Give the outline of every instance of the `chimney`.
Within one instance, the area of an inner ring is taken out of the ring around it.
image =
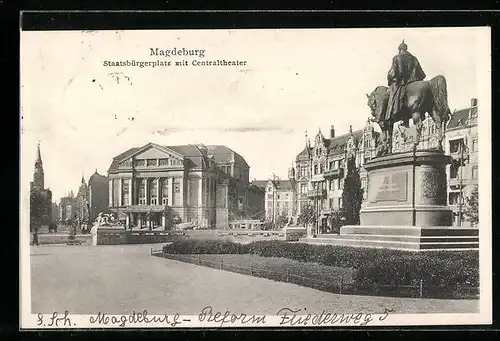
[[[471,98],[471,107],[474,107],[478,105],[478,99],[476,98]]]
[[[333,125],[331,125],[330,134],[330,138],[334,138],[335,136],[335,130]]]

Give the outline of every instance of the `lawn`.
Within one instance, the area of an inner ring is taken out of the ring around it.
[[[319,284],[331,284],[336,286],[342,284],[350,284],[354,283],[355,270],[351,268],[346,268],[329,266],[313,263],[306,263],[290,259],[273,257],[263,257],[253,254],[204,254],[200,255],[168,255],[165,257],[226,270],[270,278],[276,278],[276,280],[288,282],[307,281],[315,281]]]
[[[474,250],[461,252],[441,251],[422,253],[394,250],[364,249],[340,246],[291,243],[277,240],[236,243],[225,240],[179,240],[164,246],[163,252],[159,252],[163,257],[227,270],[311,287],[331,292],[376,295],[447,298],[477,298],[479,294],[478,252]]]

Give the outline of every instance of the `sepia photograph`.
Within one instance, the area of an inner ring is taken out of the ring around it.
[[[491,165],[491,35],[489,27],[426,28],[169,30],[21,31],[20,62],[21,77],[20,236],[20,327],[24,329],[299,327],[466,325],[492,324]]]

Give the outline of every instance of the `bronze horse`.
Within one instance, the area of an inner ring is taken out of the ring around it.
[[[409,120],[411,117],[416,128],[416,135],[414,141],[414,148],[420,143],[422,124],[426,112],[432,117],[435,123],[438,136],[438,148],[442,149],[442,143],[444,136],[442,123],[446,123],[452,115],[448,106],[446,80],[444,76],[439,75],[428,81],[418,81],[410,83],[406,86],[406,94],[403,101],[402,110],[397,114],[385,120],[379,120],[387,110],[389,95],[389,88],[384,86],[377,87],[370,95],[366,94],[368,98],[368,105],[371,109],[372,121],[378,122],[381,128],[382,132],[378,139],[378,156],[388,154],[392,152],[392,141],[393,127],[394,123],[402,120],[404,125],[408,127]]]

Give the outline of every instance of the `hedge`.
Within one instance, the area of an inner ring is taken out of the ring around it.
[[[477,250],[457,251],[445,251],[417,252],[383,249],[374,249],[329,245],[317,245],[301,243],[290,243],[278,240],[266,241],[258,241],[247,244],[243,244],[226,241],[208,240],[188,240],[184,241],[176,241],[163,247],[163,252],[173,254],[253,254],[263,257],[271,257],[286,258],[304,262],[311,262],[331,266],[356,269],[357,274],[355,279],[358,286],[381,285],[417,285],[422,279],[426,286],[446,286],[451,287],[459,285],[477,287],[479,286],[479,255]]]

